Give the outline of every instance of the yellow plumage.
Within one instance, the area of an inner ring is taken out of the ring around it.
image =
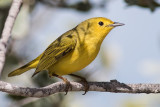
[[[115,26],[114,27],[114,22],[106,18],[100,17],[96,17],[98,18],[92,18],[85,21],[81,23],[77,26],[71,30],[65,33],[54,41],[41,55],[32,61],[16,70],[12,72],[7,76],[12,76],[19,75],[30,69],[36,68],[36,70],[34,74],[36,74],[41,71],[46,70],[48,70],[51,76],[53,72],[54,73],[61,76],[61,75],[65,75],[81,70],[94,60],[98,53],[102,42],[111,29],[118,25],[118,26],[122,24],[115,24]],[[100,23],[104,23],[101,26]]]
[[[94,60],[98,53],[102,42],[106,36],[114,27],[118,26],[122,26],[123,24],[115,22],[112,21],[106,18],[100,17],[95,17],[97,18],[92,18],[85,21],[81,23],[71,30],[70,30],[62,35],[53,42],[48,47],[42,54],[32,61],[16,70],[8,74],[9,77],[22,74],[30,69],[36,68],[36,70],[33,76],[38,73],[44,70],[48,70],[50,76],[56,76],[64,80],[65,79],[59,76],[70,74],[77,71],[81,70]]]

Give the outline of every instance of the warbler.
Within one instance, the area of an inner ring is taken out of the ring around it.
[[[88,91],[89,87],[87,82],[85,78],[74,74],[71,74],[82,69],[92,62],[96,57],[100,49],[102,42],[109,32],[115,27],[124,25],[124,24],[116,22],[114,22],[109,19],[102,17],[94,17],[96,18],[91,18],[84,21],[72,29],[63,34],[59,37],[52,43],[51,43],[45,51],[32,61],[21,67],[8,74],[9,77],[19,75],[29,70],[34,68],[36,69],[32,77],[38,73],[42,71],[43,71],[47,70],[50,77],[54,76],[59,78],[63,80],[66,84],[66,88],[65,90],[67,95],[67,93],[69,88],[71,88],[70,82],[65,78],[61,76],[66,75],[70,75],[79,78],[84,82],[85,82],[85,92],[84,94]]]

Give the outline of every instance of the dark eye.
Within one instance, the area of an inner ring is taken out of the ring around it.
[[[101,20],[99,23],[100,27],[101,26],[104,24]]]

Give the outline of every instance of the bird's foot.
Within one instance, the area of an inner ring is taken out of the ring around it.
[[[81,95],[85,95],[88,91],[89,89],[89,85],[86,79],[84,78],[82,79],[81,77],[81,80],[84,84],[85,90],[84,94]]]
[[[48,76],[56,76],[58,78],[62,79],[66,85],[65,90],[66,94],[65,94],[66,96],[69,90],[69,87],[72,91],[72,87],[69,81],[65,78],[56,74],[53,74]]]
[[[64,81],[66,85],[65,90],[66,93],[65,94],[66,96],[70,88],[72,91],[72,87],[70,83],[66,78]]]

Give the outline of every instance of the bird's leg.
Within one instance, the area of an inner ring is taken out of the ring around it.
[[[85,93],[81,95],[85,95],[88,91],[89,89],[89,85],[86,79],[83,77],[73,74],[68,74],[71,76],[73,76],[81,79],[82,82],[84,82],[85,89]]]
[[[61,76],[54,74],[51,75],[61,79],[65,82],[66,86],[65,90],[66,94],[65,94],[66,96],[70,87],[72,91],[72,87],[69,81],[65,78]]]
[[[53,74],[49,72],[48,74],[50,79],[51,78],[53,77]]]

